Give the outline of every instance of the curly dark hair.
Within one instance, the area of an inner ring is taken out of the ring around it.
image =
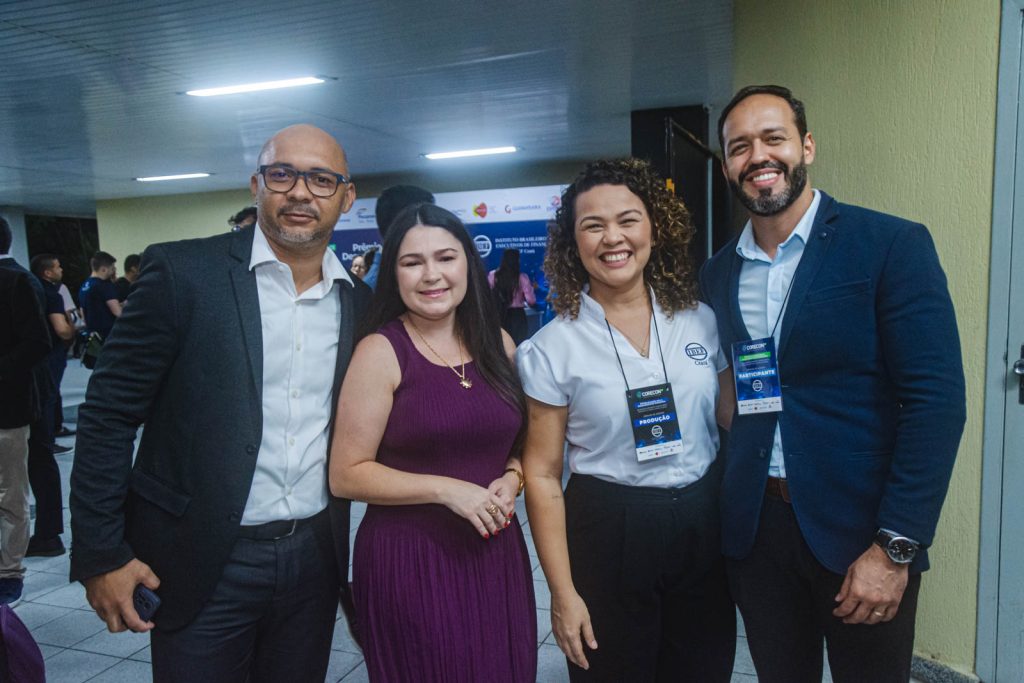
[[[579,195],[599,185],[623,185],[642,200],[652,223],[651,256],[644,269],[644,281],[653,288],[655,299],[664,312],[671,317],[674,312],[697,306],[698,287],[688,249],[695,233],[688,211],[681,200],[670,191],[663,180],[646,161],[634,158],[592,161],[563,192],[554,222],[549,224],[548,244],[543,267],[550,284],[548,300],[558,314],[575,319],[579,312],[583,287],[590,278],[582,263],[575,238],[575,202]]]

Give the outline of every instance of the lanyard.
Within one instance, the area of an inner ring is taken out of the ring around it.
[[[773,338],[775,337],[775,333],[786,309],[787,303],[797,275],[796,269],[794,269],[793,275],[792,275],[783,301],[778,315],[770,333],[769,336]]]
[[[654,325],[659,352],[663,369],[665,382],[670,382],[665,364],[663,350],[660,343],[660,334],[652,304],[651,318]],[[609,321],[605,317],[606,326],[608,330],[622,376],[628,390],[630,389],[627,378],[626,378],[620,355],[617,348]]]

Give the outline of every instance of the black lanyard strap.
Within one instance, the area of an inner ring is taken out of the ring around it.
[[[667,370],[665,363],[663,350],[660,341],[660,333],[652,303],[651,315],[651,319],[654,325],[661,363],[663,368],[665,383],[669,382]],[[630,388],[624,370],[611,327],[609,321],[605,317],[605,321],[622,376],[628,391]]]
[[[795,268],[790,280],[786,293],[774,325],[769,336],[773,338],[786,309],[787,303],[797,275],[796,269]],[[767,308],[767,300],[766,302],[766,310]],[[767,291],[766,293],[766,299],[767,297]]]

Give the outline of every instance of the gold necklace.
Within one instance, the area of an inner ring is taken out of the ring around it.
[[[467,378],[465,368],[465,363],[463,358],[461,340],[459,340],[459,349],[461,372],[454,367],[442,356],[434,349],[421,333],[409,317],[407,321],[413,330],[430,351],[448,367],[459,379],[459,384],[464,388],[468,390],[472,387],[472,382]]]
[[[653,307],[648,316],[646,332],[642,344],[637,344],[633,337],[626,333],[624,329],[617,326],[616,327],[623,336],[627,338],[631,345],[639,352],[641,356],[645,358],[649,357],[650,327],[650,316],[653,315]]]
[[[650,326],[650,322],[648,319],[648,326],[643,344],[637,344],[635,340],[622,329],[618,329],[638,351],[642,357],[646,358],[649,357]]]

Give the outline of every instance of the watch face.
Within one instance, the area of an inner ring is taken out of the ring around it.
[[[890,540],[886,549],[888,555],[892,561],[901,564],[906,564],[911,562],[914,558],[916,554],[916,547],[909,539],[897,537]]]

